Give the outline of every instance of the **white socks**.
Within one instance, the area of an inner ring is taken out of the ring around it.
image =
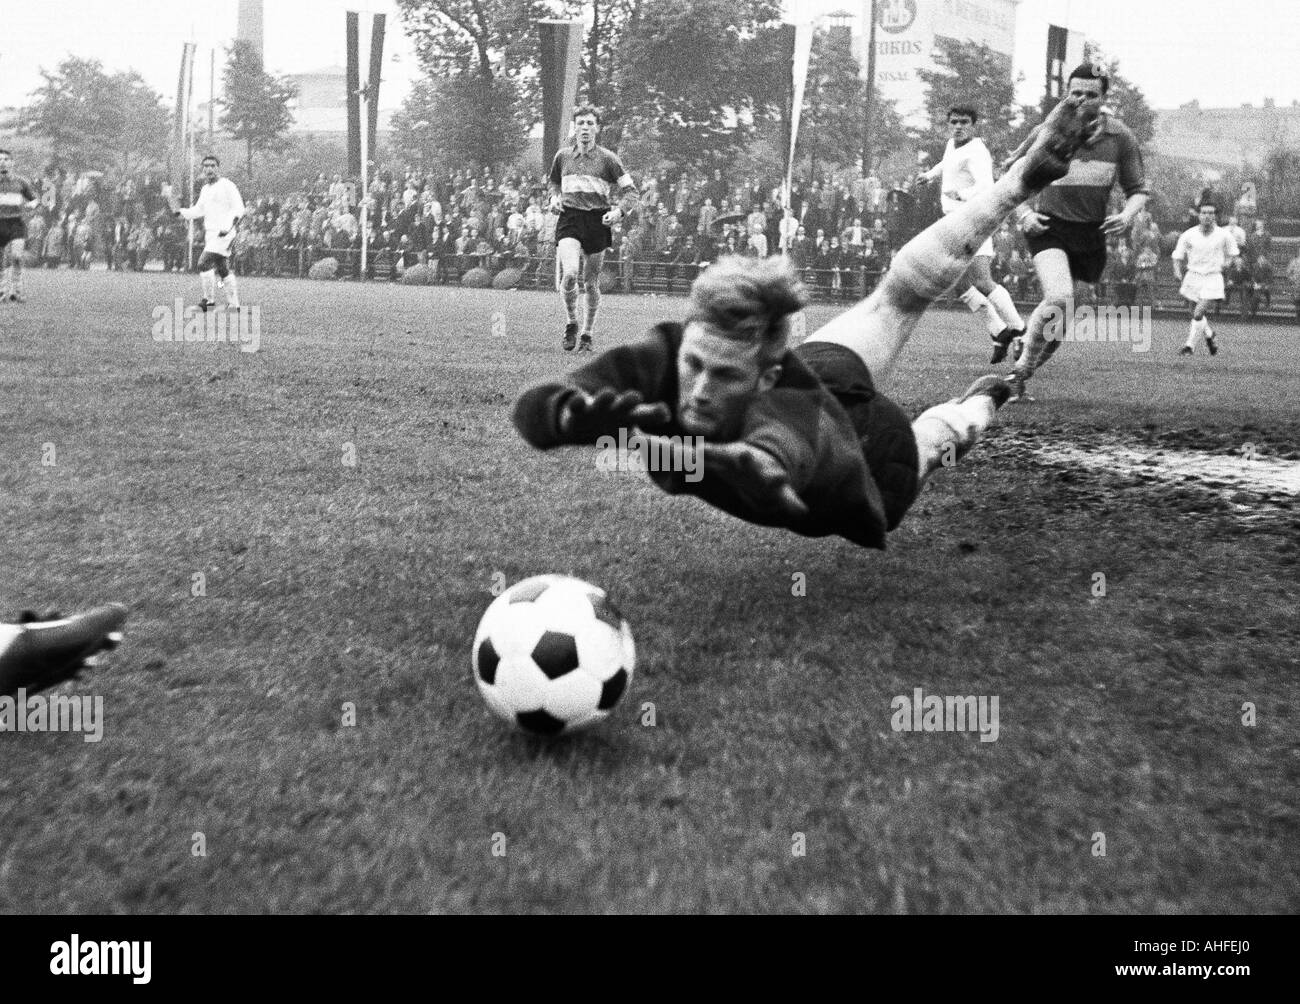
[[[225,278],[224,283],[227,305],[238,308],[239,304],[236,277],[233,272]]]
[[[1206,336],[1209,327],[1207,318],[1203,318],[1198,320],[1194,319],[1190,322],[1188,339],[1185,347],[1189,348],[1195,351],[1202,337]]]
[[[214,270],[209,270],[200,274],[203,299],[211,302],[215,302],[216,292],[216,274]]]
[[[983,314],[987,330],[992,337],[1000,333],[1004,326],[995,307],[976,287],[971,286],[959,297],[973,313]]]
[[[1025,323],[1017,309],[1008,291],[1001,284],[995,284],[993,289],[987,296],[988,301],[1000,316],[1006,327],[1019,331],[1024,331]]]
[[[996,336],[1007,328],[1019,331],[1024,330],[1025,324],[1007,290],[999,284],[995,284],[993,289],[987,296],[972,285],[959,297],[973,313],[982,313],[990,336]]]
[[[927,410],[914,421],[913,429],[917,444],[919,460],[919,469],[923,478],[941,467],[951,467],[974,446],[993,423],[997,410],[992,399],[985,395],[976,395],[964,401],[949,401]]]

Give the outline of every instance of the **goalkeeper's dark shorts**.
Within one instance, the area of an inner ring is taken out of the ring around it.
[[[894,530],[917,497],[920,483],[918,450],[910,419],[899,405],[876,391],[869,369],[856,353],[844,346],[829,342],[804,342],[793,351],[842,405],[853,423],[866,462],[884,502],[888,530]]]

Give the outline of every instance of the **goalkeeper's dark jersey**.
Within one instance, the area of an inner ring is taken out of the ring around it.
[[[761,525],[780,526],[809,537],[840,535],[862,546],[884,549],[886,536],[911,502],[916,490],[916,449],[908,421],[891,401],[876,395],[866,374],[855,386],[832,391],[813,369],[825,357],[826,343],[805,344],[782,358],[782,375],[773,389],[758,396],[749,409],[739,439],[772,454],[789,474],[791,486],[809,509],[802,518],[754,511],[725,481],[707,474],[692,483],[683,472],[649,471],[649,475],[665,492],[692,494],[737,517]],[[543,383],[525,392],[516,404],[514,423],[527,442],[541,449],[582,443],[594,445],[594,439],[565,438],[558,429],[559,415],[567,400],[580,390],[591,395],[605,388],[640,391],[647,403],[666,402],[675,411],[678,400],[677,355],[684,329],[678,323],[662,323],[651,330],[645,341],[607,351],[559,382]],[[874,415],[880,431],[879,467],[898,466],[901,472],[872,470],[866,457],[875,455],[868,443],[866,426]],[[879,485],[903,484],[900,503],[887,506]],[[667,427],[645,431],[668,436],[686,435],[674,418]],[[849,401],[857,416],[851,418],[841,401]],[[828,349],[848,353],[837,345]]]

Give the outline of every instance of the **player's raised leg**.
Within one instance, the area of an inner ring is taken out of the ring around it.
[[[1046,120],[1029,152],[994,185],[920,233],[898,252],[889,271],[871,295],[818,330],[808,341],[828,341],[848,347],[861,358],[879,383],[887,377],[925,310],[965,274],[979,247],[1025,199],[1068,172],[1068,161],[1081,142],[1087,124],[1079,109],[1063,101]]]

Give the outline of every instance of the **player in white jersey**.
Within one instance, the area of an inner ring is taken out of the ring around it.
[[[1209,328],[1206,313],[1211,303],[1225,299],[1224,268],[1239,261],[1241,251],[1230,229],[1217,226],[1217,206],[1204,201],[1199,209],[1200,223],[1180,236],[1172,256],[1175,276],[1183,282],[1179,293],[1193,304],[1189,336],[1179,355],[1192,355],[1199,339],[1204,335],[1210,355],[1217,354],[1218,349],[1213,330]]]
[[[992,157],[985,143],[974,134],[978,115],[974,108],[962,105],[951,108],[948,115],[951,137],[941,162],[931,169],[918,175],[917,182],[927,184],[942,178],[941,205],[945,215],[955,212],[977,195],[992,188],[994,184]],[[991,237],[978,250],[967,273],[957,284],[956,289],[966,287],[960,298],[972,312],[983,314],[989,334],[994,343],[993,364],[1001,363],[1014,340],[1023,334],[1025,325],[1007,290],[992,279],[991,266],[995,253]]]
[[[239,303],[236,278],[229,268],[229,260],[238,225],[246,210],[238,188],[228,179],[221,177],[219,159],[212,155],[206,155],[202,162],[205,185],[194,205],[189,208],[180,208],[179,201],[169,185],[164,185],[164,193],[174,214],[185,219],[203,219],[205,230],[204,250],[198,264],[202,285],[202,298],[199,305],[204,312],[214,306],[218,281],[225,288],[227,306],[239,310]]]

